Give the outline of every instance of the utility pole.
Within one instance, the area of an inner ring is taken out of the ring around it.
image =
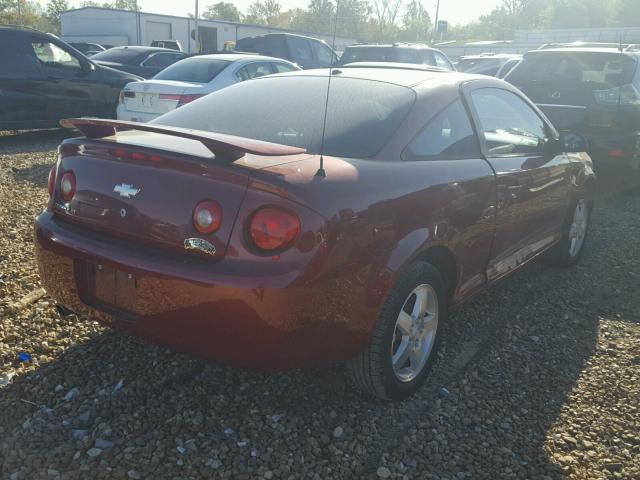
[[[18,24],[18,25],[22,25],[22,19],[21,4],[21,0],[18,0],[17,3]]]
[[[199,39],[198,30],[198,15],[199,17],[198,8],[198,0],[195,0],[195,33],[194,35],[195,45],[197,52],[195,53],[200,53]]]
[[[438,23],[439,17],[439,12],[440,0],[437,0],[436,8],[436,12],[434,25],[432,39],[432,43],[436,43],[435,42],[437,38]]]

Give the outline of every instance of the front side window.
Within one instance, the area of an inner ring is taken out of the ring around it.
[[[315,50],[318,61],[324,66],[331,66],[334,62],[334,56],[332,52],[328,47],[323,44],[319,42],[313,42],[314,46],[314,50]]]
[[[272,63],[272,64],[276,73],[283,73],[293,71],[297,69],[293,67],[294,66],[288,64],[276,62]]]
[[[441,54],[438,52],[433,52],[433,53],[435,60],[436,66],[437,66],[444,69],[451,70],[451,65],[449,61]]]
[[[38,60],[41,62],[42,66],[55,68],[80,69],[80,63],[78,59],[65,50],[48,41],[35,40],[31,42],[33,50]]]
[[[480,154],[480,148],[466,111],[460,100],[456,100],[441,112],[437,114],[409,145],[403,154],[403,160],[413,161],[420,160],[437,160],[479,158]]]
[[[545,124],[533,109],[523,100],[513,93],[506,90],[495,88],[482,88],[472,92],[471,97],[479,119],[489,155],[508,155],[539,154],[543,153],[548,137]]]

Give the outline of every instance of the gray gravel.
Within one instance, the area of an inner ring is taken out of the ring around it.
[[[511,478],[640,479],[640,282],[640,191],[617,192],[621,179],[611,178],[598,201],[584,262],[569,271],[533,264],[453,314],[449,328],[449,338],[430,383],[413,398],[400,404],[385,404],[358,396],[339,366],[269,375],[228,368],[170,351],[109,330],[84,318],[59,316],[48,296],[15,313],[8,307],[40,287],[33,259],[32,220],[46,201],[46,179],[61,131],[0,134],[0,476],[13,479],[158,478],[193,479],[401,478],[416,479]],[[30,353],[32,361],[16,362],[20,352]]]

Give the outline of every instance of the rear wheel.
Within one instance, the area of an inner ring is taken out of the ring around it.
[[[570,266],[575,264],[580,258],[582,254],[586,240],[590,223],[591,217],[592,202],[585,197],[581,197],[572,203],[572,205],[565,220],[561,240],[551,249],[549,259],[551,263],[562,266]]]
[[[447,316],[447,302],[445,284],[441,275],[430,263],[417,262],[397,281],[387,299],[379,316],[372,339],[368,347],[348,364],[349,373],[355,384],[364,392],[385,399],[400,400],[414,393],[424,381],[432,365],[442,337],[442,328]]]

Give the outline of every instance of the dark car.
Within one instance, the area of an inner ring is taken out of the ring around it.
[[[359,44],[347,46],[340,59],[340,65],[358,62],[383,62],[402,63],[435,66],[448,70],[457,70],[444,53],[437,49],[432,48],[422,44],[413,44],[395,43],[386,45],[380,44]]]
[[[178,40],[153,40],[149,46],[156,47],[165,48],[178,51],[183,51],[182,46]]]
[[[548,48],[527,53],[522,61],[505,78],[527,94],[547,115],[558,129],[580,132],[588,138],[591,152],[597,167],[599,161],[606,163],[610,160],[623,163],[636,169],[640,168],[640,72],[639,65],[640,53],[632,50],[624,51],[614,48]]]
[[[276,33],[278,34],[267,34],[258,36],[242,38],[236,42],[235,50],[241,52],[255,53],[289,60],[304,69],[329,67],[338,63],[337,54],[323,41],[315,38],[292,34]]]
[[[129,82],[140,80],[140,77],[98,65],[53,35],[42,33],[28,28],[0,26],[0,44],[12,47],[0,49],[0,129],[22,129],[58,127],[60,118],[72,116],[98,116],[111,118],[115,115],[120,90]]]
[[[78,42],[68,42],[71,46],[82,53],[86,56],[90,56],[100,52],[107,50],[104,46],[96,43]]]
[[[48,207],[36,220],[35,233],[41,280],[51,296],[69,309],[161,342],[237,365],[266,369],[287,368],[329,361],[346,361],[355,383],[369,393],[386,398],[403,398],[416,390],[429,370],[445,329],[448,307],[463,302],[544,252],[559,265],[575,264],[583,250],[592,204],[594,176],[580,136],[560,136],[546,118],[522,93],[501,80],[452,72],[342,67],[333,77],[327,101],[327,69],[269,76],[229,86],[146,123],[90,119],[67,120],[87,136],[63,141],[59,162],[51,169]]]
[[[482,54],[478,55],[469,55],[461,57],[456,64],[457,71],[473,74],[479,74],[497,77],[498,78],[504,78],[515,65],[522,59],[522,55],[514,54]]]
[[[96,54],[92,56],[92,60],[98,64],[106,66],[131,73],[147,79],[152,77],[168,66],[188,56],[188,54],[171,49],[165,48],[137,46],[124,46],[120,47],[115,47]]]

